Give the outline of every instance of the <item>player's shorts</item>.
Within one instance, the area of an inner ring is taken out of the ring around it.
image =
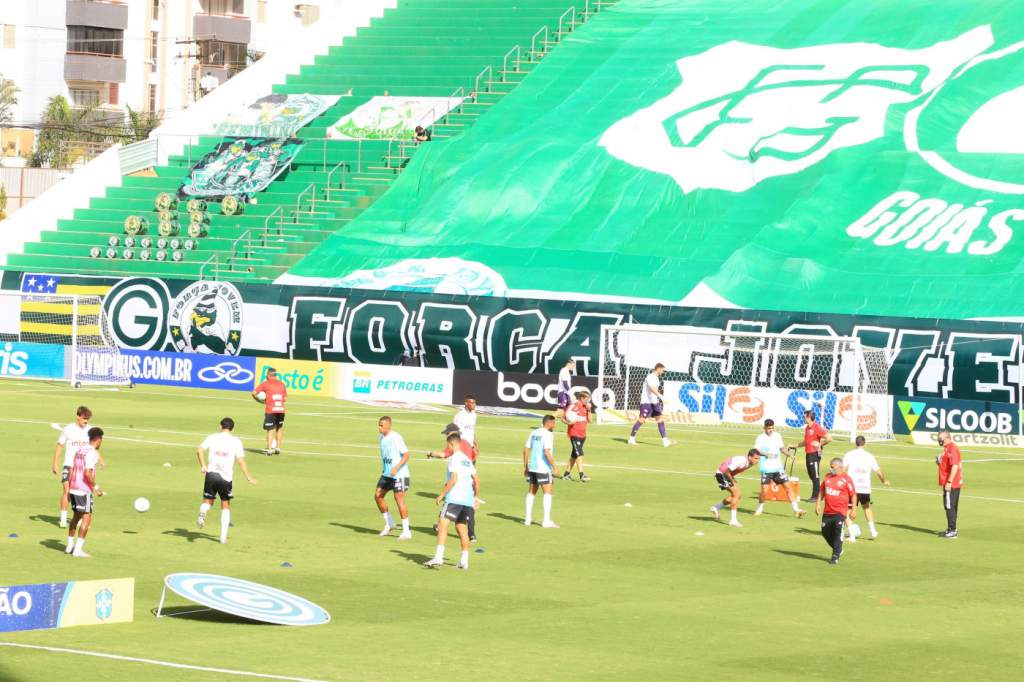
[[[558,404],[558,409],[562,410],[564,411],[572,402],[572,398],[569,393],[563,392],[558,392],[557,396]]]
[[[386,492],[393,491],[396,493],[403,493],[409,490],[410,484],[410,478],[392,478],[385,476],[381,476],[377,484],[377,488]]]
[[[211,472],[206,474],[204,485],[203,499],[208,500],[214,500],[219,494],[220,500],[229,500],[233,498],[233,482],[225,479],[219,474]]]
[[[583,448],[586,438],[582,437],[570,436],[571,448],[572,451],[571,458],[580,458],[584,457],[584,453]]]
[[[657,417],[662,415],[662,406],[660,402],[655,404],[641,404],[640,411],[640,418],[648,418]]]
[[[773,481],[778,485],[782,485],[788,482],[789,479],[785,472],[781,471],[775,472],[762,472],[761,477],[761,486],[767,486]]]
[[[715,477],[720,489],[723,490],[727,490],[731,489],[735,485],[729,481],[725,474],[720,472],[716,472]]]
[[[284,413],[265,413],[263,428],[268,431],[275,430],[283,426],[285,415]]]
[[[871,496],[870,492],[868,493],[857,493],[857,504],[872,504]]]
[[[71,467],[64,465],[62,473],[62,483],[68,483],[69,481],[71,471]]]
[[[93,493],[83,493],[77,494],[69,493],[68,498],[70,507],[73,513],[91,514],[93,510]]]
[[[445,518],[454,523],[459,524],[468,524],[473,517],[474,510],[472,506],[460,505],[445,502],[440,513],[440,518]]]
[[[545,485],[553,483],[553,477],[551,472],[537,472],[529,471],[526,478],[528,483],[538,485]]]

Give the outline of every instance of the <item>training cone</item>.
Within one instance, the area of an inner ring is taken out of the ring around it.
[[[484,553],[484,550],[482,549],[478,549],[474,551],[477,553]]]
[[[13,533],[8,536],[8,537],[15,538],[20,537],[16,534]]]
[[[292,567],[292,565],[290,563],[286,562],[281,565],[283,567]]]

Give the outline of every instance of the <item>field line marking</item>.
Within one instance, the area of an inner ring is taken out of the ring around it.
[[[322,680],[314,680],[307,678],[302,678],[233,670],[174,663],[163,661],[110,654],[62,648],[51,647],[5,642],[0,642],[0,646],[6,646],[29,649],[81,655],[120,660],[156,665],[174,668],[235,675],[299,682],[327,682]]]

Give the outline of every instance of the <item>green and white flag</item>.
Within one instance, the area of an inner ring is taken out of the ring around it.
[[[217,124],[214,130],[215,135],[246,137],[289,137],[339,101],[340,97],[336,95],[331,96],[304,94],[271,94],[262,97],[232,113],[222,122]]]
[[[377,139],[381,140],[398,139],[413,140],[415,128],[419,126],[426,128],[445,116],[449,111],[457,109],[464,100],[460,97],[451,98],[441,97],[404,97],[376,96],[340,119],[328,128],[328,137],[338,139]]]

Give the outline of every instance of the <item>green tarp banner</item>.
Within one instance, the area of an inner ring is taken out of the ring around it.
[[[804,0],[622,0],[566,37],[515,89],[463,135],[422,146],[393,188],[363,215],[291,268],[287,282],[321,283],[435,258],[456,257],[497,273],[510,297],[544,290],[581,298],[731,303],[744,308],[960,318],[1024,316],[1024,229],[1024,3],[1003,0],[908,2],[897,0],[830,2]]]
[[[254,102],[232,113],[222,122],[217,124],[213,134],[224,136],[249,137],[291,137],[301,128],[339,101],[340,97],[336,95],[332,96],[304,94],[271,94],[259,98]]]
[[[223,141],[196,163],[178,191],[179,198],[199,197],[213,199],[221,199],[226,196],[234,196],[248,200],[256,193],[263,190],[279,175],[286,170],[306,141],[295,138],[242,138]]]

